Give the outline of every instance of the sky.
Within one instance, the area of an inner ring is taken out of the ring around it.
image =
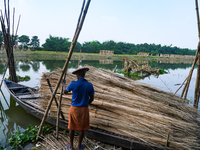
[[[168,46],[172,45],[172,47],[176,46],[182,48],[196,49],[199,41],[198,34],[195,0],[91,0],[87,15],[80,34],[78,40],[81,44],[85,42],[96,41],[102,42],[112,40],[116,42],[122,42],[138,44],[146,43],[151,44],[159,44]],[[83,0],[10,0],[10,4],[11,14],[13,14],[13,9],[15,6],[15,28],[16,28],[19,15],[21,15],[20,26],[19,24],[18,35],[27,35],[30,39],[34,36],[38,36],[40,43],[41,46],[50,35],[58,37],[68,38],[72,41],[77,23]],[[4,10],[3,0],[0,0],[0,8]]]

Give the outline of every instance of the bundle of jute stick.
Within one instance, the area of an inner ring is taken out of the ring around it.
[[[107,70],[99,69],[89,66],[85,66],[90,69],[86,74],[85,78],[93,84],[95,92],[95,99],[89,107],[90,111],[90,120],[91,126],[95,127],[119,134],[145,143],[146,144],[167,145],[170,147],[178,149],[196,149],[200,148],[199,139],[197,132],[199,128],[200,121],[197,119],[199,114],[198,110],[195,109],[176,96],[171,93],[163,91],[151,86],[124,77]],[[44,94],[45,98],[40,100],[42,109],[46,109],[51,92],[46,81],[47,77],[54,88],[61,73],[61,69],[57,69],[56,71],[49,73],[43,73],[41,80],[41,86],[39,92]],[[71,94],[67,95],[63,95],[61,109],[66,119],[68,119],[68,114],[71,101]],[[66,79],[66,86],[73,80],[77,80],[75,75],[68,72]],[[56,118],[57,112],[57,108],[54,102],[50,110],[50,115]],[[59,94],[57,94],[55,98],[59,99]],[[59,91],[61,88],[61,84]]]

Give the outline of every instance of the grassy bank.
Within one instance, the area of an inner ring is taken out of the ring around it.
[[[19,60],[27,59],[36,60],[58,60],[64,60],[67,58],[68,52],[64,52],[46,51],[15,51],[14,54],[15,58]],[[187,61],[188,63],[192,63],[193,61],[193,59],[189,58],[188,59],[184,58],[171,58],[167,57],[151,56],[144,56],[130,55],[126,55],[129,59],[133,59],[137,61],[139,60],[148,61],[176,61],[183,62]],[[123,54],[118,54],[106,55],[95,53],[81,53],[81,60],[103,60],[107,59],[116,60],[122,60],[122,57],[125,55]],[[74,52],[71,59],[74,60],[79,60],[79,57],[80,53]],[[0,58],[5,59],[7,58],[6,55],[5,51],[2,51],[4,52],[0,54]]]

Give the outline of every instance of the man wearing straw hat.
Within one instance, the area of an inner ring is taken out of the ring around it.
[[[73,81],[69,84],[67,88],[65,86],[65,81],[63,82],[64,90],[65,88],[64,93],[67,94],[67,93],[72,91],[72,100],[69,112],[69,121],[68,128],[70,131],[70,145],[67,145],[67,149],[73,150],[73,147],[74,131],[80,131],[79,135],[79,139],[78,150],[80,150],[84,148],[84,146],[85,145],[81,144],[84,136],[84,131],[89,129],[90,128],[89,121],[89,109],[88,107],[94,99],[94,89],[92,83],[88,82],[84,77],[85,77],[85,73],[90,69],[88,68],[78,68],[78,69],[72,72],[73,75],[74,73],[77,77],[77,81]]]

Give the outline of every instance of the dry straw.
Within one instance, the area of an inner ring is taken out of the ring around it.
[[[153,144],[167,146],[178,149],[199,149],[200,145],[198,141],[199,138],[197,132],[199,128],[199,122],[198,118],[199,112],[195,109],[187,104],[181,99],[176,96],[172,93],[166,92],[150,86],[124,77],[107,70],[98,69],[90,66],[84,66],[90,69],[86,74],[86,79],[93,84],[95,91],[95,99],[90,106],[90,117],[91,126],[106,130],[143,142],[150,145]],[[43,73],[41,80],[41,86],[39,92],[43,93],[47,98],[40,99],[41,109],[46,109],[51,92],[46,81],[47,77],[49,79],[53,87],[57,84],[57,81],[62,71],[59,69],[50,73]],[[63,97],[61,109],[65,117],[68,118],[68,114],[71,101],[71,94],[69,95],[63,95]],[[76,76],[70,73],[68,73],[66,77],[66,86],[73,80],[76,80]],[[50,115],[56,118],[57,110],[56,103],[53,103],[50,110]],[[59,93],[57,93],[55,97],[59,98]],[[61,90],[61,84],[59,88]]]

